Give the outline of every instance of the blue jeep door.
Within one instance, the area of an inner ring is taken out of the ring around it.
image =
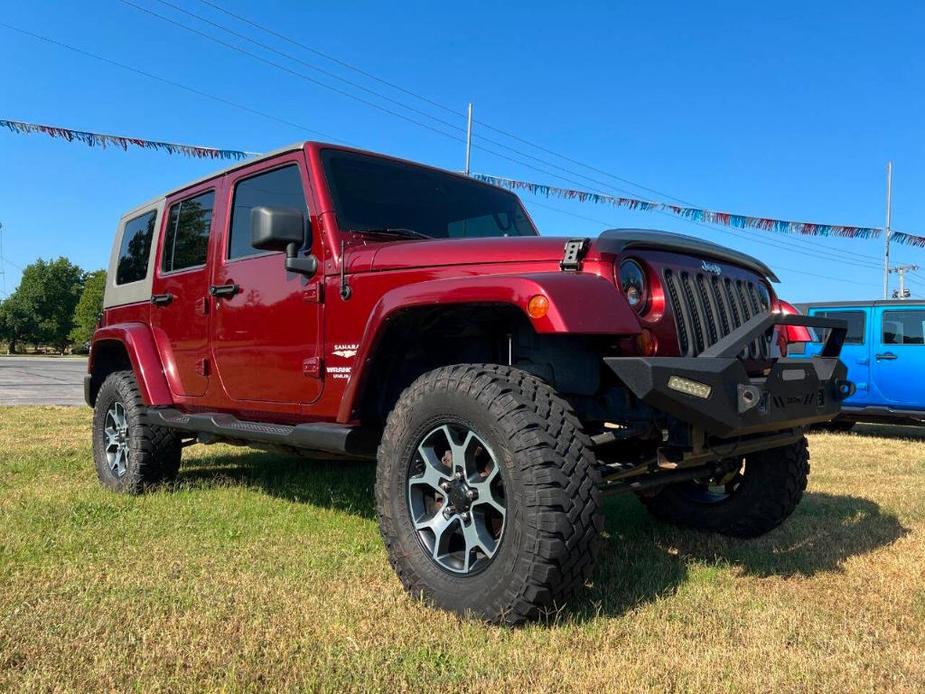
[[[844,404],[848,406],[860,406],[876,404],[875,398],[870,389],[870,343],[869,316],[871,309],[866,307],[827,308],[812,308],[808,310],[809,315],[836,318],[846,321],[848,325],[847,335],[841,353],[841,359],[848,368],[848,378],[857,385],[855,394],[845,400]],[[821,349],[821,342],[806,345],[806,355],[817,354]],[[822,341],[826,336],[825,331],[817,331]]]
[[[898,307],[894,305],[876,307],[874,314],[875,329],[873,335],[875,342],[872,352],[872,378],[873,388],[880,396],[884,404],[897,409],[925,410],[925,339],[925,306],[916,305]]]

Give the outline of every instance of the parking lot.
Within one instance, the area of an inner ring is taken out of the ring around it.
[[[0,357],[0,405],[83,405],[83,378],[87,367],[85,358],[37,357],[12,357]]]

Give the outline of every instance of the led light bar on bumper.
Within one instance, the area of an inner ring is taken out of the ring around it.
[[[838,358],[846,331],[845,321],[809,316],[792,316],[780,314],[764,314],[755,317],[696,357],[607,357],[605,362],[627,388],[643,402],[680,420],[701,428],[712,435],[724,438],[793,428],[830,420],[840,412],[842,400],[853,393],[854,387],[847,379],[847,368]],[[777,324],[831,328],[820,356],[809,359],[779,359],[762,378],[750,377],[738,356],[744,347]]]

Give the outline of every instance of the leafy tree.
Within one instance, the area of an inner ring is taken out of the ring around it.
[[[97,324],[99,316],[103,307],[103,297],[106,280],[106,273],[103,269],[86,274],[84,281],[83,289],[73,315],[73,327],[69,334],[70,341],[74,344],[79,345],[90,341]]]
[[[14,348],[17,342],[52,345],[63,352],[68,344],[75,309],[83,287],[84,273],[81,268],[65,258],[61,257],[53,261],[38,260],[25,268],[19,285],[12,295],[4,302],[3,319],[4,327]]]

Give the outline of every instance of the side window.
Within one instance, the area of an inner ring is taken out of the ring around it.
[[[147,275],[147,271],[151,244],[156,218],[156,211],[152,211],[129,220],[124,226],[116,274],[116,284],[120,285],[143,280]]]
[[[909,345],[925,345],[925,310],[884,310],[882,327],[884,344]]]
[[[171,206],[168,217],[162,256],[162,271],[169,272],[199,266],[206,264],[209,235],[215,194],[211,191],[179,202]]]
[[[252,209],[261,206],[300,209],[304,220],[308,221],[308,210],[299,169],[296,165],[292,165],[259,174],[241,181],[235,185],[227,253],[228,260],[264,253],[251,246],[250,214]]]
[[[847,331],[845,344],[864,344],[865,340],[866,314],[864,311],[818,311],[813,315],[829,318],[834,318],[843,320],[847,322]],[[824,329],[816,329],[820,341],[825,341],[829,332]]]

